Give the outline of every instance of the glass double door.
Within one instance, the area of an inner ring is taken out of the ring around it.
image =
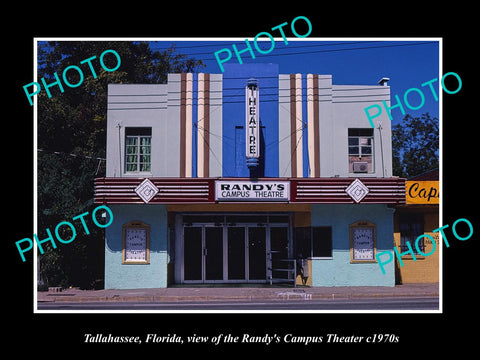
[[[223,278],[223,229],[220,227],[194,226],[196,227],[184,227],[184,281],[213,280],[218,280]]]
[[[205,283],[212,282],[266,282],[269,275],[270,228],[266,226],[261,227],[254,225],[216,226],[212,224],[205,224],[201,225],[184,226],[183,231],[183,282]],[[288,228],[284,227],[285,237]]]

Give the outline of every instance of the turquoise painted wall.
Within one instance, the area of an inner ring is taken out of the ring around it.
[[[327,205],[312,205],[311,226],[332,226],[332,259],[312,259],[312,286],[395,286],[394,261],[384,266],[387,273],[383,274],[378,263],[350,263],[350,240],[349,225],[357,221],[365,220],[376,224],[376,239],[377,253],[383,251],[391,251],[393,256],[393,210],[382,204],[356,204],[352,205],[344,204],[331,204]]]
[[[167,286],[167,205],[131,204],[133,205],[108,205],[113,212],[114,218],[113,222],[109,227],[105,229],[105,289],[161,288]],[[122,264],[122,225],[133,220],[141,221],[150,225],[150,264]]]

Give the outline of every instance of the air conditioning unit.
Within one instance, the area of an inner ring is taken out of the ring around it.
[[[353,172],[356,173],[367,173],[368,171],[368,162],[353,162]]]

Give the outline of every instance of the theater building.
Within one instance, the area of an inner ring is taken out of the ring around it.
[[[384,78],[376,85],[335,85],[331,75],[305,74],[281,74],[277,64],[226,64],[223,74],[192,73],[168,74],[168,84],[111,84],[108,89],[106,176],[95,180],[95,203],[108,205],[114,214],[113,222],[105,231],[105,288],[141,288],[164,287],[174,284],[242,283],[255,284],[303,284],[311,286],[395,286],[394,261],[386,266],[386,275],[380,269],[374,254],[383,251],[393,251],[394,211],[396,205],[405,203],[405,180],[392,175],[391,124],[387,114],[381,114],[381,128],[371,128],[363,109],[374,103],[390,105],[390,89]]]

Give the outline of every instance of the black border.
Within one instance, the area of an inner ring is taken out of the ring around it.
[[[13,315],[13,321],[20,327],[8,326],[5,347],[18,349],[20,344],[45,354],[58,349],[70,349],[64,356],[88,354],[92,357],[107,350],[109,355],[132,350],[137,355],[147,350],[162,357],[167,356],[166,350],[180,351],[198,349],[198,357],[226,350],[238,353],[241,349],[254,355],[256,350],[269,351],[288,349],[320,356],[322,350],[347,351],[379,351],[400,349],[411,350],[404,355],[460,344],[465,351],[474,344],[476,329],[466,326],[474,313],[475,285],[474,258],[478,241],[478,214],[474,211],[477,181],[475,152],[476,100],[472,98],[475,74],[472,64],[475,51],[472,22],[468,18],[473,9],[455,8],[450,3],[448,9],[434,8],[422,9],[418,3],[410,4],[403,3],[360,4],[350,8],[345,2],[334,9],[313,4],[306,10],[292,3],[266,5],[268,11],[263,15],[254,3],[221,3],[218,7],[204,3],[183,4],[186,8],[175,8],[175,4],[110,3],[102,10],[98,4],[90,5],[86,3],[57,6],[53,3],[29,4],[18,10],[10,5],[8,11],[14,19],[2,23],[5,53],[2,60],[7,81],[4,91],[7,109],[4,120],[9,134],[22,134],[13,145],[20,157],[8,158],[6,167],[14,171],[3,173],[5,189],[14,185],[23,191],[5,191],[8,219],[5,223],[6,235],[5,243],[8,268],[4,272],[4,311]],[[33,314],[32,255],[23,264],[13,243],[26,233],[33,233],[33,108],[26,103],[22,86],[33,79],[33,37],[66,37],[79,36],[106,37],[251,36],[300,15],[307,16],[313,25],[312,37],[443,37],[443,72],[455,71],[463,80],[462,90],[456,95],[443,95],[443,224],[451,224],[459,218],[469,218],[475,229],[473,237],[463,242],[454,239],[443,253],[443,314],[172,314]],[[366,335],[374,333],[392,333],[400,336],[399,344],[334,344],[274,346],[235,344],[219,347],[209,345],[181,346],[175,344],[150,346],[103,344],[83,344],[84,333],[95,333],[143,336],[147,333],[175,334],[185,337],[192,334],[212,336],[221,333],[262,335],[291,333],[308,336],[331,333]]]

